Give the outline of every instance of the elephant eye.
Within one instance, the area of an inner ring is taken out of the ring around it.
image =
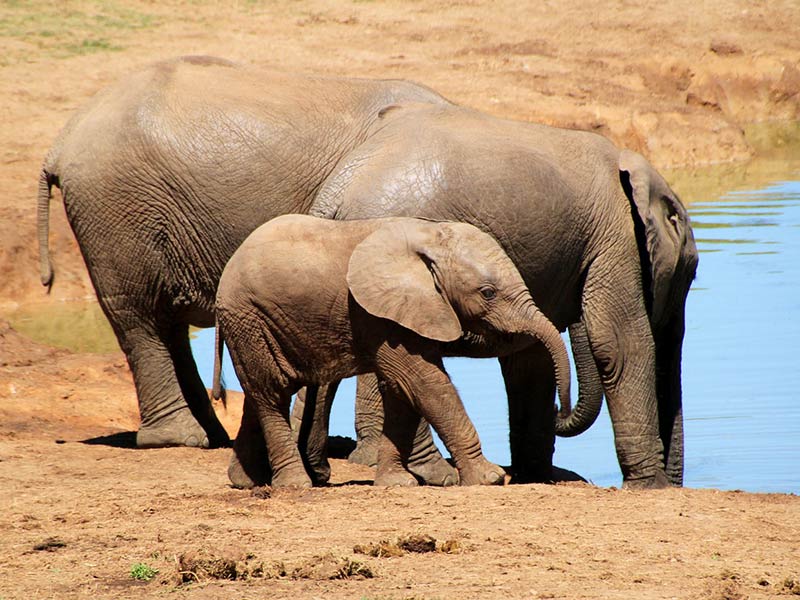
[[[484,299],[488,300],[492,300],[496,298],[497,294],[496,290],[492,287],[487,287],[480,288],[480,292]]]

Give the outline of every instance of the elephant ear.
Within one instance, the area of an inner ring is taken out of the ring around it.
[[[634,218],[638,220],[638,226],[643,228],[645,249],[649,260],[649,274],[645,269],[646,265],[643,260],[645,283],[651,297],[651,321],[657,323],[664,319],[670,300],[671,288],[681,257],[683,248],[691,236],[688,214],[678,198],[665,181],[642,155],[628,150],[620,152],[619,163],[620,177],[624,189],[634,208]]]
[[[349,262],[347,280],[350,291],[357,303],[372,315],[392,320],[426,338],[446,342],[454,341],[461,336],[462,330],[459,320],[437,281],[435,260],[431,258],[430,245],[438,242],[421,238],[419,231],[403,223],[395,222],[381,227],[366,238],[354,249]]]

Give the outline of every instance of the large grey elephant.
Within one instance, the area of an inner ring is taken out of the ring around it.
[[[187,325],[211,326],[216,283],[228,258],[252,230],[276,215],[295,212],[340,219],[401,215],[470,222],[492,235],[515,263],[541,311],[561,330],[577,322],[585,325],[590,354],[600,372],[615,431],[618,456],[626,485],[660,485],[682,477],[681,354],[685,300],[698,258],[685,208],[645,159],[593,134],[498,119],[454,105],[425,87],[405,82],[302,77],[246,68],[213,58],[182,58],[156,64],[103,91],[66,125],[45,161],[40,179],[39,214],[43,283],[52,279],[46,244],[50,186],[60,185],[67,212],[100,300],[132,368],[142,416],[138,445],[218,445],[228,441],[212,410],[188,349]],[[510,408],[512,467],[516,480],[549,480],[552,472],[554,373],[548,352],[539,344],[501,359]]]
[[[39,236],[42,283],[49,286],[54,278],[47,248],[50,187],[57,185],[101,305],[128,360],[136,386],[141,420],[136,443],[141,447],[179,445],[211,447],[229,444],[228,436],[215,415],[189,350],[188,326],[214,326],[214,299],[219,278],[228,259],[250,232],[276,215],[308,212],[319,187],[335,169],[339,160],[383,126],[383,110],[396,103],[445,102],[440,96],[421,86],[401,81],[375,81],[302,77],[241,67],[225,60],[209,57],[183,57],[155,64],[100,92],[65,125],[45,160],[38,185]]]
[[[337,219],[357,219],[399,214],[470,222],[493,234],[516,264],[538,305],[559,330],[577,323],[586,336],[575,345],[580,360],[590,351],[602,383],[612,421],[617,453],[626,486],[655,486],[683,482],[683,440],[680,370],[686,296],[697,269],[698,255],[687,212],[667,183],[640,154],[616,148],[609,140],[595,134],[503,120],[458,106],[406,105],[386,112],[387,125],[348,155],[318,192],[310,214]],[[519,481],[549,479],[554,436],[552,368],[546,355],[534,347],[500,359],[509,399],[512,468]],[[577,421],[560,429],[563,434],[584,426]]]
[[[254,231],[231,257],[220,279],[216,303],[218,334],[214,390],[218,396],[221,339],[225,339],[245,394],[243,418],[228,476],[237,488],[261,485],[309,487],[312,483],[289,425],[290,398],[303,386],[317,386],[357,374],[375,372],[380,379],[386,418],[375,476],[376,485],[416,485],[417,480],[407,468],[414,459],[412,448],[422,415],[432,424],[452,455],[457,470],[442,484],[503,484],[506,471],[485,459],[475,430],[442,364],[443,345],[468,337],[470,347],[480,347],[483,355],[506,355],[535,343],[545,345],[555,367],[562,407],[569,412],[569,359],[558,329],[537,309],[517,269],[492,237],[466,223],[437,223],[407,218],[395,218],[339,222],[302,215],[288,215],[271,220]],[[444,469],[453,471],[442,458]]]

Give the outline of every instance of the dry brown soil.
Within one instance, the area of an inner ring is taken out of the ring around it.
[[[472,598],[773,598],[800,594],[800,500],[797,496],[682,489],[634,492],[577,485],[452,489],[381,489],[369,487],[372,470],[334,461],[332,487],[299,492],[235,491],[226,485],[227,452],[185,449],[137,450],[129,447],[138,421],[133,385],[122,354],[80,354],[37,344],[0,322],[0,598],[155,597],[204,598]],[[91,288],[56,193],[50,242],[58,277],[52,294],[46,298],[37,281],[34,204],[38,171],[47,148],[69,115],[94,92],[140,64],[178,54],[214,54],[246,62],[316,73],[415,79],[456,101],[502,116],[594,130],[646,154],[659,167],[743,160],[753,155],[753,143],[743,130],[756,121],[797,119],[800,112],[800,10],[795,1],[710,0],[543,2],[353,2],[77,1],[45,2],[19,0],[0,4],[0,314],[38,301],[55,314],[64,300],[91,298]],[[234,395],[222,418],[233,434],[242,398]],[[133,565],[159,570],[148,583],[132,578]]]

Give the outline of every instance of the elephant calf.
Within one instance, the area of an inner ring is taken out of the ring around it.
[[[501,484],[505,471],[484,458],[476,432],[444,368],[442,358],[444,344],[458,340],[489,356],[503,355],[542,341],[554,361],[562,408],[569,411],[569,365],[565,347],[555,326],[539,311],[515,266],[492,237],[471,225],[398,218],[340,222],[299,215],[278,217],[255,230],[233,255],[222,273],[216,301],[218,335],[214,390],[218,394],[220,349],[224,338],[245,393],[243,417],[228,475],[237,488],[269,483],[275,486],[308,486],[312,484],[289,424],[290,397],[303,386],[316,386],[357,374],[373,372],[379,377],[386,415],[375,480],[376,485],[416,485],[408,466],[421,415],[431,423],[453,457],[461,484]],[[442,484],[456,483],[456,475],[448,465],[450,476],[441,479]]]

